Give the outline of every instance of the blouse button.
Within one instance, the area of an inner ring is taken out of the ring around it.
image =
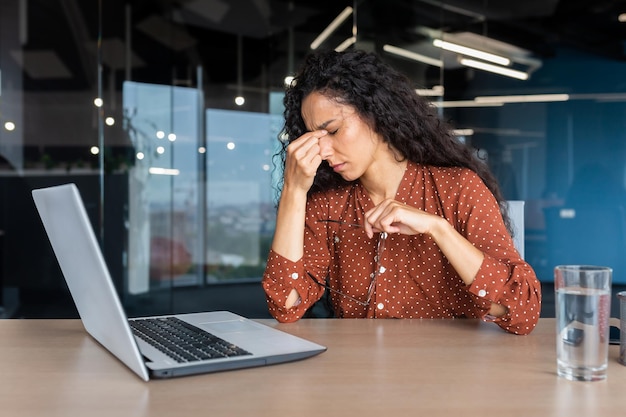
[[[381,274],[385,272],[386,270],[387,269],[383,266],[380,266],[379,270],[379,274],[380,272]]]
[[[295,272],[291,274],[291,278],[295,280],[296,278],[297,280],[299,276],[298,273]]]
[[[382,302],[377,304],[377,309],[380,310],[384,309],[384,305]]]
[[[478,291],[478,296],[481,297],[485,297],[487,293],[484,289],[482,289]]]

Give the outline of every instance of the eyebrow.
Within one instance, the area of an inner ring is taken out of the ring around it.
[[[326,129],[327,126],[334,121],[335,121],[335,119],[331,119],[319,125],[318,126],[315,130],[321,130]]]

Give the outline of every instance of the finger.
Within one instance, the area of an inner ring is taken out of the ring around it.
[[[384,208],[383,206],[384,202],[369,210],[365,214],[365,220],[364,227],[367,234],[369,238],[372,238],[374,233],[381,231],[379,224],[380,217],[383,212]]]
[[[313,131],[307,132],[302,135],[293,142],[291,143],[299,143],[300,146],[304,146],[316,143],[318,143],[319,139],[329,133],[325,130],[317,130]]]
[[[366,219],[364,223],[364,228],[367,236],[371,239],[373,236],[374,232],[371,224],[366,217]]]
[[[318,130],[311,131],[306,133],[308,133],[315,137],[320,138],[324,136],[329,133],[324,129],[320,129]]]
[[[387,199],[382,202],[376,207],[368,212],[367,220],[370,225],[373,232],[381,232],[396,233],[401,230],[401,214],[400,210],[403,208],[403,205],[392,199]]]
[[[294,142],[288,146],[287,151],[288,157],[292,157],[298,161],[310,161],[313,155],[319,154],[319,139],[312,137],[302,138],[298,139],[298,142]]]
[[[290,172],[294,175],[304,175],[307,177],[313,177],[316,173],[318,168],[321,164],[322,160],[318,153],[313,150],[302,155],[298,153],[291,155],[286,172]]]
[[[306,159],[308,154],[319,154],[321,150],[319,143],[319,139],[324,136],[327,132],[323,130],[320,131],[308,132],[304,134],[300,137],[288,145],[287,149],[287,153],[294,155],[298,159]]]

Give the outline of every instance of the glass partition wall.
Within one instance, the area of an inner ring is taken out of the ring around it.
[[[552,268],[559,263],[596,263],[615,267],[615,283],[626,283],[623,199],[626,176],[626,94],[623,26],[618,17],[626,8],[621,2],[594,9],[570,2],[540,0],[505,8],[487,1],[378,0],[338,1],[331,5],[313,1],[237,1],[7,0],[0,3],[0,142],[2,194],[0,205],[2,304],[5,317],[55,317],[76,315],[30,197],[33,188],[70,182],[78,184],[122,301],[131,315],[223,308],[253,317],[267,317],[260,281],[273,232],[279,170],[274,159],[282,126],[282,97],[286,81],[309,51],[316,48],[358,48],[374,51],[409,77],[420,94],[428,97],[443,117],[453,122],[458,138],[471,144],[498,177],[507,199],[525,201],[524,254],[544,283],[552,282]],[[587,33],[578,35],[584,22]]]

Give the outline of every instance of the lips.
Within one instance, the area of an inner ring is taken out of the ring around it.
[[[332,169],[336,172],[339,172],[341,169],[345,164],[346,163],[341,163],[339,164],[331,165]]]

